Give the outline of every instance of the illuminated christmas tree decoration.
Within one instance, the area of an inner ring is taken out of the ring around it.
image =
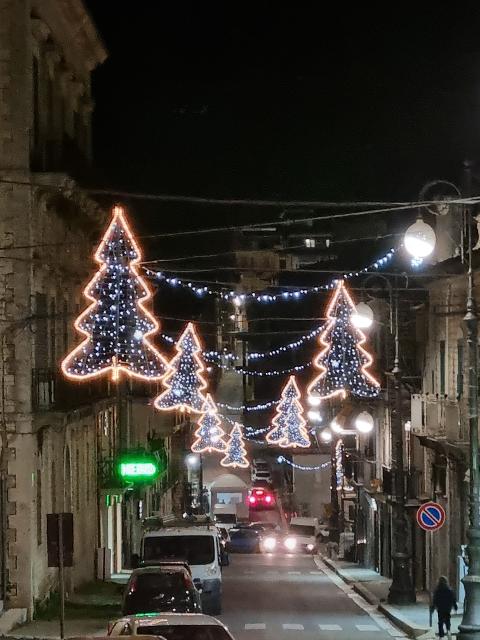
[[[345,398],[348,392],[355,396],[369,398],[377,396],[380,390],[380,384],[368,371],[373,359],[363,346],[367,340],[364,333],[353,325],[351,318],[352,314],[355,310],[355,305],[350,296],[342,279],[337,284],[336,289],[328,306],[326,315],[328,319],[326,326],[319,339],[322,349],[314,361],[314,365],[320,370],[319,375],[312,381],[307,390],[308,395],[321,400],[337,396]]]
[[[301,394],[294,376],[290,376],[289,380],[284,387],[279,404],[277,405],[276,414],[272,421],[272,428],[266,436],[267,443],[278,445],[283,448],[296,447],[308,448],[311,444],[306,428],[306,422],[303,416],[303,408],[301,404]]]
[[[142,259],[141,252],[128,225],[122,207],[115,206],[110,224],[95,254],[95,260],[101,267],[84,290],[84,295],[91,303],[75,322],[75,328],[86,337],[62,362],[62,371],[69,378],[79,380],[89,379],[110,372],[113,381],[118,381],[121,372],[134,377],[149,380],[159,380],[165,373],[167,365],[163,357],[147,338],[159,329],[158,323],[144,306],[152,294],[147,284],[137,271],[137,265]]]
[[[202,414],[198,422],[198,428],[195,433],[196,439],[192,445],[191,450],[196,453],[201,453],[206,452],[210,453],[214,451],[221,452],[225,452],[227,447],[224,440],[225,432],[221,427],[222,422],[218,414],[218,410],[210,394],[207,394],[205,403],[202,408]]]
[[[207,383],[203,378],[204,366],[200,356],[202,348],[193,324],[189,322],[175,346],[177,352],[168,365],[168,370],[162,382],[166,388],[154,401],[154,405],[158,410],[169,411],[177,409],[183,411],[201,413],[206,400],[202,392],[207,388]]]
[[[221,461],[221,465],[225,467],[242,468],[249,468],[249,463],[246,455],[246,451],[243,438],[242,427],[239,423],[235,423],[231,431],[229,439],[227,443],[227,453]]]

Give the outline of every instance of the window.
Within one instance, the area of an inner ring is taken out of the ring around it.
[[[51,469],[51,509],[52,513],[56,513],[57,506],[56,495],[56,471],[55,464],[56,463],[52,462]]]
[[[37,470],[36,499],[36,503],[37,533],[37,544],[39,547],[42,543],[42,483],[41,470],[39,467]]]
[[[215,561],[213,536],[207,536],[184,535],[180,536],[158,536],[145,538],[144,543],[144,560],[172,559],[181,559],[186,560],[191,565],[198,565],[209,564]]]
[[[33,141],[33,146],[34,150],[37,150],[39,144],[40,130],[39,95],[39,63],[37,57],[34,56],[32,62],[32,95],[33,121],[32,125]]]
[[[35,364],[36,368],[46,368],[48,361],[48,345],[47,322],[47,300],[45,294],[41,293],[36,293],[35,300],[36,329],[35,334]]]
[[[50,363],[52,367],[56,367],[56,353],[57,349],[56,340],[56,304],[55,299],[52,299],[50,305],[50,316],[49,320],[50,338]]]
[[[457,366],[456,389],[457,398],[461,398],[463,394],[464,376],[464,342],[462,338],[457,341]]]
[[[76,451],[76,507],[78,511],[80,508],[80,489],[81,485],[80,470],[80,446],[81,445],[77,444]]]
[[[440,387],[440,394],[445,396],[446,382],[446,359],[445,342],[443,339],[440,343],[440,351],[439,355],[440,363],[440,381],[439,379]]]
[[[305,240],[305,244],[306,248],[315,248],[316,244],[316,240],[313,238],[306,238]]]
[[[68,350],[68,343],[69,339],[68,330],[68,303],[69,302],[65,301],[63,307],[62,327],[63,341],[63,353],[66,354]]]

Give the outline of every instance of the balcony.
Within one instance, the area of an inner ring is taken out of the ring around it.
[[[106,398],[110,395],[109,382],[105,379],[99,379],[91,382],[75,383],[64,378],[60,371],[52,368],[43,368],[39,369],[32,369],[32,411],[66,411],[76,409],[81,407]]]
[[[447,440],[451,442],[460,442],[464,441],[466,432],[464,426],[464,422],[462,412],[462,404],[447,397],[430,394],[412,394],[411,399],[411,425],[412,431],[415,435],[431,437],[439,439]]]

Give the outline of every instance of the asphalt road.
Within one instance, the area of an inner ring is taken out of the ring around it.
[[[317,566],[312,557],[297,555],[255,555],[231,554],[229,567],[223,570],[223,613],[220,617],[237,640],[353,640],[370,639],[385,640],[395,637],[405,637],[404,633],[391,625],[379,612],[356,594],[324,565]]]

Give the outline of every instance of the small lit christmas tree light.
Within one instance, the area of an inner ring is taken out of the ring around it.
[[[319,338],[322,349],[313,363],[320,371],[319,375],[309,385],[307,392],[311,399],[320,400],[337,396],[345,398],[348,392],[355,396],[369,398],[377,396],[380,390],[380,384],[368,371],[373,359],[363,346],[366,342],[366,338],[362,331],[354,326],[351,320],[351,316],[355,311],[355,305],[347,290],[343,281],[339,281],[336,289],[328,306],[326,314],[328,319],[326,326]]]
[[[177,409],[183,411],[201,413],[206,399],[202,392],[207,388],[207,384],[202,376],[204,366],[200,356],[202,348],[193,324],[189,322],[175,346],[177,352],[168,365],[168,370],[162,382],[166,388],[154,401],[154,405],[158,410],[169,411]]]
[[[277,412],[272,421],[272,429],[267,433],[266,437],[267,443],[279,445],[284,448],[297,447],[308,448],[311,444],[306,427],[306,422],[302,415],[304,411],[300,401],[301,395],[295,377],[291,375],[282,392],[280,401],[276,409]]]
[[[221,465],[225,467],[242,468],[249,468],[249,463],[246,455],[246,451],[243,438],[242,427],[239,423],[235,423],[231,431],[229,439],[227,443],[227,453],[221,461]]]
[[[117,205],[113,210],[112,220],[95,254],[95,260],[101,266],[84,291],[84,295],[91,303],[75,322],[75,328],[86,337],[62,362],[62,371],[69,379],[84,380],[110,372],[115,382],[122,371],[131,376],[147,380],[159,380],[165,373],[167,365],[163,357],[147,338],[158,330],[159,324],[144,306],[152,295],[148,285],[138,273],[136,265],[141,261],[142,255],[125,218],[124,209]]]
[[[206,452],[210,453],[214,451],[221,452],[225,452],[227,447],[224,440],[225,432],[221,427],[222,422],[218,414],[218,410],[210,394],[207,394],[205,403],[202,408],[202,414],[198,422],[198,428],[195,433],[196,438],[191,447],[192,452],[198,453],[202,453]]]

